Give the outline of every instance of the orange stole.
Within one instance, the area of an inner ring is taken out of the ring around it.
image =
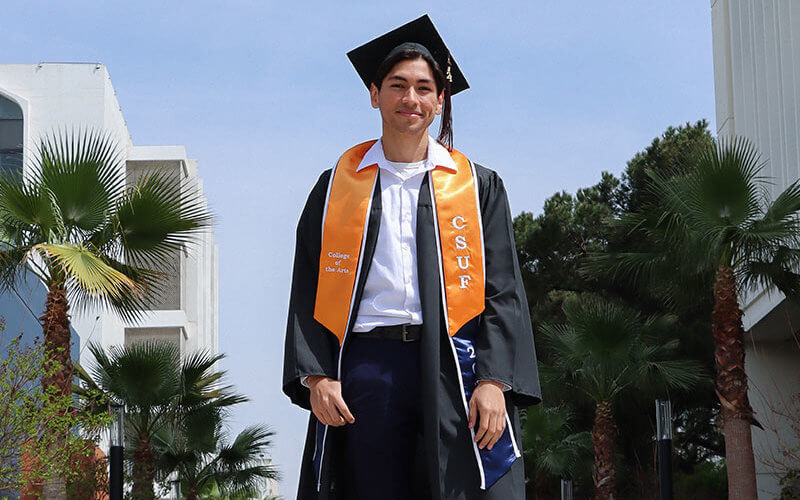
[[[465,156],[456,150],[452,150],[451,155],[457,166],[457,173],[439,166],[431,172],[432,182],[438,227],[438,233],[443,279],[449,334],[453,337],[462,326],[482,312],[485,307],[485,285],[482,224],[480,216],[477,194],[477,186],[471,164]]]
[[[332,174],[324,218],[317,291],[314,318],[334,334],[342,346],[352,313],[357,313],[357,305],[352,303],[359,270],[369,208],[377,176],[377,165],[371,165],[356,173],[357,168],[366,153],[376,141],[369,141],[348,150],[340,159]],[[482,312],[485,304],[485,295],[482,230],[473,171],[469,162],[463,154],[453,150],[451,154],[457,166],[457,173],[439,166],[430,173],[436,211],[438,244],[440,252],[449,335],[453,336],[468,321]]]

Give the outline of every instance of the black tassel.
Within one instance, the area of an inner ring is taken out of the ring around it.
[[[450,151],[452,151],[453,147],[452,115],[451,100],[451,84],[452,80],[450,55],[448,53],[445,81],[440,131],[437,141]]]

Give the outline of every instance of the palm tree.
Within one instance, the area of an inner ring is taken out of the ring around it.
[[[661,290],[666,299],[674,302],[707,293],[713,294],[712,332],[715,343],[716,391],[721,404],[721,424],[724,435],[729,492],[737,498],[755,499],[757,495],[751,432],[751,425],[756,424],[747,394],[747,379],[744,368],[744,335],[740,297],[746,290],[776,287],[789,298],[797,298],[800,291],[800,276],[796,273],[800,260],[800,184],[795,182],[771,201],[767,194],[767,182],[760,175],[763,165],[755,148],[745,138],[727,139],[721,138],[697,153],[696,167],[677,177],[650,172],[652,200],[642,211],[625,216],[619,223],[630,229],[631,235],[649,241],[657,251],[621,253],[593,256],[584,271],[597,276],[608,276]]]
[[[613,410],[613,402],[630,390],[637,389],[650,391],[665,390],[670,388],[687,389],[700,379],[700,367],[695,361],[673,359],[678,345],[677,339],[665,340],[674,319],[666,316],[652,317],[642,322],[638,313],[622,305],[589,297],[582,297],[566,301],[563,308],[568,323],[561,325],[547,325],[543,327],[546,342],[552,351],[552,364],[562,375],[564,383],[588,397],[596,406],[592,435],[594,454],[593,479],[597,498],[610,499],[616,495],[614,454],[616,426]]]
[[[168,427],[197,419],[198,415],[216,414],[233,405],[246,401],[246,397],[233,393],[231,387],[220,384],[225,372],[215,370],[215,364],[225,356],[221,354],[213,355],[203,351],[185,356],[182,362],[177,345],[168,342],[148,341],[125,346],[113,346],[107,351],[97,344],[89,344],[89,349],[97,361],[92,369],[92,382],[115,400],[126,405],[126,441],[132,442],[133,487],[132,494],[134,499],[153,499],[156,474],[156,459],[153,443],[154,437]]]
[[[278,479],[278,474],[274,467],[265,463],[263,458],[274,434],[265,426],[248,426],[230,442],[226,441],[223,429],[223,420],[217,411],[206,412],[198,412],[178,425],[164,428],[157,435],[155,440],[158,457],[158,467],[163,478],[176,471],[187,500],[196,500],[201,496],[215,493],[233,498],[250,498],[257,493],[259,482],[269,479]]]
[[[533,499],[542,500],[554,497],[548,486],[549,478],[576,478],[581,475],[581,464],[591,448],[591,436],[589,432],[573,432],[574,411],[564,404],[551,407],[539,405],[527,409],[522,427],[523,443],[523,455],[528,477],[533,478],[534,486]]]
[[[153,300],[157,300],[165,274],[151,270],[162,266],[168,255],[192,240],[195,232],[209,225],[210,216],[196,192],[175,176],[157,172],[144,176],[134,187],[126,184],[124,156],[109,134],[85,130],[55,133],[42,139],[24,174],[8,170],[0,173],[0,287],[9,289],[26,270],[37,276],[48,288],[45,310],[41,318],[46,356],[60,368],[42,381],[43,386],[64,395],[70,394],[74,371],[70,357],[70,308],[81,310],[99,306],[114,310],[127,320],[136,320]],[[61,498],[65,495],[63,481],[56,480],[46,486],[45,496]]]

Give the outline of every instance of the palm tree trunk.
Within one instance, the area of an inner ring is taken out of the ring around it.
[[[606,401],[599,401],[596,405],[595,417],[592,432],[592,438],[594,450],[594,464],[593,477],[596,499],[611,500],[615,497],[615,472],[614,455],[616,427],[610,402]]]
[[[155,500],[154,490],[155,472],[154,456],[150,441],[147,436],[139,436],[134,453],[132,498],[135,500]]]
[[[42,379],[43,388],[54,387],[59,396],[69,395],[72,391],[73,369],[70,353],[71,342],[70,323],[68,314],[69,306],[67,300],[65,287],[54,283],[48,291],[44,315],[40,319],[42,323],[45,353],[48,361],[53,363],[56,367],[55,371]],[[43,500],[66,500],[66,485],[63,477],[50,477],[43,483]],[[64,437],[56,436],[48,453],[53,457],[63,452],[58,448],[63,448],[62,444],[69,429],[65,428],[56,432],[64,432]]]
[[[712,313],[712,327],[715,345],[716,388],[721,404],[722,430],[724,434],[729,497],[732,500],[753,500],[757,498],[757,493],[754,458],[751,433],[752,409],[749,403],[747,391],[747,379],[744,367],[744,332],[741,318],[743,314],[739,306],[732,267],[721,265],[717,270],[714,289],[714,305]]]
[[[54,479],[45,481],[42,485],[42,500],[66,500],[66,485],[63,478],[54,478]]]
[[[57,363],[57,369],[53,375],[43,379],[43,384],[47,386],[55,386],[63,396],[72,393],[73,370],[70,353],[71,342],[70,321],[68,314],[69,306],[67,300],[65,287],[58,285],[53,285],[48,291],[44,316],[40,318],[43,330],[45,352],[48,360]]]
[[[553,496],[550,490],[548,483],[548,479],[546,475],[542,473],[537,472],[535,476],[535,500],[552,500]]]
[[[186,493],[186,500],[197,500],[198,496],[197,491],[194,489],[188,489]]]
[[[654,462],[651,467],[644,466],[637,457],[634,475],[634,481],[636,493],[636,498],[640,500],[659,500],[660,496],[657,475],[657,463]]]

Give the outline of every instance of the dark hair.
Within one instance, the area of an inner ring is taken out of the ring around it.
[[[397,63],[407,60],[422,59],[426,61],[432,70],[438,94],[444,93],[444,99],[441,118],[441,124],[437,141],[449,150],[452,150],[453,142],[451,100],[450,82],[446,77],[440,66],[427,49],[420,45],[414,44],[403,44],[390,52],[377,69],[373,82],[380,91],[383,80],[386,76]],[[450,58],[448,54],[448,63]]]

